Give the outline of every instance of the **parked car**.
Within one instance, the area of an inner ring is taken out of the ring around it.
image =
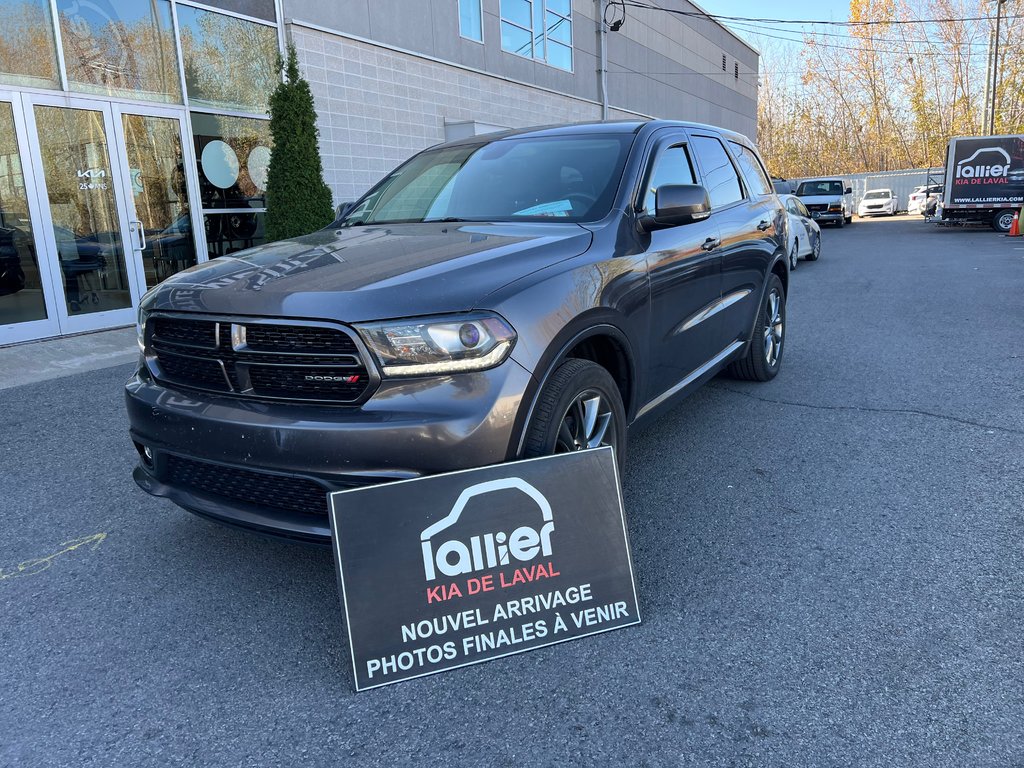
[[[858,207],[858,216],[862,218],[877,215],[887,215],[891,216],[896,214],[898,205],[897,200],[890,188],[867,190]]]
[[[796,269],[800,257],[813,261],[819,258],[821,250],[821,233],[820,228],[800,199],[794,195],[781,195],[780,199],[787,211],[789,218],[789,235],[787,252],[789,256],[789,265],[791,270]]]
[[[330,538],[325,495],[333,490],[606,445],[623,461],[629,424],[654,417],[725,368],[740,378],[766,382],[777,374],[785,352],[788,218],[750,141],[740,134],[705,126],[661,121],[586,124],[505,132],[459,140],[418,153],[379,183],[330,227],[307,236],[257,247],[174,274],[143,297],[139,314],[140,365],[125,387],[131,434],[141,460],[133,475],[142,488],[208,518],[264,532],[322,543]]]
[[[852,188],[841,179],[835,178],[805,180],[798,185],[795,194],[800,198],[815,220],[832,223],[841,228],[852,221],[853,207]]]
[[[934,203],[942,192],[942,185],[937,184],[916,186],[909,196],[907,210],[908,214],[917,215],[924,214],[929,204],[934,208]]]

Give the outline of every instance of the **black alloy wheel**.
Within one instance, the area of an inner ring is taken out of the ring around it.
[[[626,444],[625,414],[618,386],[606,369],[591,360],[569,359],[559,365],[545,384],[536,404],[527,429],[527,436],[524,446],[524,457],[534,457],[578,451],[605,446],[612,446],[620,468],[623,464]]]
[[[774,378],[780,369],[785,346],[786,316],[786,297],[780,278],[772,272],[768,279],[768,284],[760,307],[752,336],[743,353],[743,357],[731,364],[729,371],[734,377],[747,380],[765,382]]]

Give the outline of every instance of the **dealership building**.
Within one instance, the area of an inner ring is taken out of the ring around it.
[[[325,176],[337,203],[353,200],[409,155],[438,142],[513,127],[602,119],[657,117],[710,123],[755,136],[758,53],[686,0],[658,0],[656,9],[626,7],[603,0],[41,0],[0,0],[0,341],[0,345],[133,324],[137,301],[153,285],[187,266],[262,244],[267,168],[273,148],[266,111],[269,96],[278,80],[277,57],[290,40],[315,96]]]

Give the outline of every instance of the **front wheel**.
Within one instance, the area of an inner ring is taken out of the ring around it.
[[[626,429],[624,408],[619,390],[613,378],[605,368],[589,360],[567,359],[557,368],[545,384],[537,402],[527,430],[527,436],[524,447],[524,457],[528,458],[608,446],[613,447],[619,467],[623,466],[626,444]]]
[[[785,342],[786,318],[786,298],[782,283],[778,276],[773,273],[769,276],[767,289],[760,307],[753,334],[742,358],[730,365],[730,372],[735,378],[764,382],[774,379],[780,368]]]
[[[836,222],[836,226],[839,228],[843,228],[847,222],[846,218],[841,218]]]

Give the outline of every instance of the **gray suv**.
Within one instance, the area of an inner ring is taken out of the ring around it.
[[[139,313],[140,365],[125,389],[132,436],[141,459],[133,477],[143,489],[202,516],[254,530],[308,541],[329,540],[326,492],[607,444],[624,460],[628,425],[668,407],[728,366],[740,378],[765,381],[777,375],[784,350],[788,278],[786,216],[753,145],[745,136],[706,126],[657,120],[558,126],[482,136],[429,148],[397,168],[324,231],[217,259],[177,274],[144,296]]]

